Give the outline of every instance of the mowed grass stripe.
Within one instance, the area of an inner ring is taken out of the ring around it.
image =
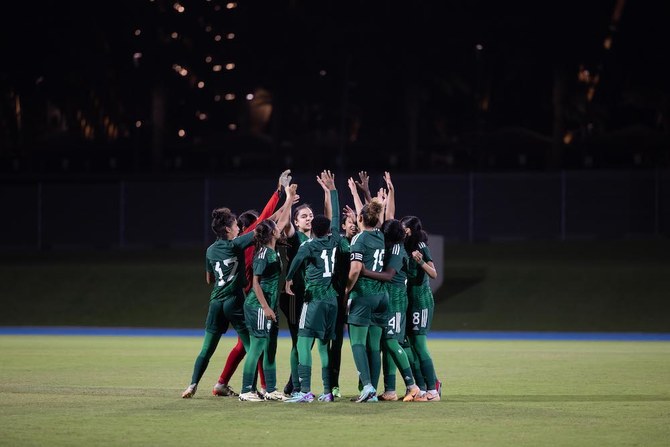
[[[1,336],[0,341],[0,445],[190,445],[364,445],[380,443],[384,445],[666,445],[670,434],[670,342],[560,342],[431,340],[429,344],[439,377],[445,381],[444,401],[437,403],[401,403],[355,404],[344,398],[332,404],[243,403],[231,398],[214,397],[210,393],[235,339],[223,338],[194,399],[184,400],[178,396],[187,384],[202,340],[190,337],[83,337]],[[355,371],[349,347],[344,345],[341,384],[346,397],[357,395]],[[280,339],[278,354],[278,383],[282,387],[288,376],[288,340]],[[319,355],[313,351],[313,391],[320,391]],[[230,385],[239,390],[241,365]]]

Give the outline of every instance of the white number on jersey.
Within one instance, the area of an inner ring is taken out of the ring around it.
[[[232,263],[232,269],[228,277],[224,279],[224,275],[223,271],[221,267],[221,262],[217,261],[215,265],[215,270],[219,277],[217,284],[219,287],[224,286],[225,283],[231,281],[235,277],[238,265],[239,264],[237,258],[230,258],[223,261],[224,266],[229,267]]]
[[[320,257],[324,262],[324,266],[325,270],[322,277],[331,277],[334,270],[336,254],[337,248],[334,248],[332,254],[330,258],[330,266],[328,257],[327,250],[323,250]]]
[[[380,272],[384,269],[383,268],[384,250],[377,249],[374,253],[374,263],[371,271]]]

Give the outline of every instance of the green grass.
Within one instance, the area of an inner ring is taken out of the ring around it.
[[[184,401],[179,395],[188,382],[201,342],[199,338],[20,336],[0,336],[0,445],[15,446],[44,445],[58,446],[101,445],[147,446],[254,445],[296,446],[307,445],[472,445],[519,446],[558,445],[573,446],[622,445],[666,446],[670,435],[670,342],[588,342],[470,341],[430,340],[430,346],[439,376],[445,381],[444,401],[437,403],[381,402],[377,404],[354,404],[345,399],[329,404],[242,403],[231,398],[211,397],[209,388],[215,382],[234,339],[224,337],[194,399]],[[342,388],[349,397],[356,393],[356,378],[350,351],[346,343],[343,352]],[[278,376],[282,381],[288,376],[287,339],[280,339]],[[231,385],[239,389],[241,375],[238,369]],[[315,390],[320,381],[314,376]]]

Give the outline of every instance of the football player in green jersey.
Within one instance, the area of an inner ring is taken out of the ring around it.
[[[279,278],[281,270],[281,263],[280,258],[275,250],[276,242],[280,239],[282,230],[287,225],[290,213],[290,205],[283,208],[276,223],[270,219],[263,220],[254,231],[255,254],[254,255],[252,288],[244,303],[244,313],[246,324],[250,334],[250,349],[244,363],[242,389],[239,397],[240,401],[262,401],[263,399],[252,389],[256,367],[259,357],[263,354],[263,369],[265,376],[267,388],[265,395],[265,400],[283,400],[283,393],[276,390],[276,366],[274,354],[268,349],[270,338],[277,333],[271,329],[278,323],[276,313],[277,309]],[[286,204],[291,204],[296,194],[297,185],[293,184],[287,190]]]
[[[415,368],[420,370],[426,384],[427,392],[416,397],[414,401],[440,401],[440,395],[433,362],[427,347],[427,333],[429,332],[434,310],[434,300],[428,278],[437,278],[437,273],[427,245],[427,234],[422,228],[421,220],[415,216],[406,216],[401,221],[406,230],[405,249],[411,255],[408,270],[408,297],[409,301],[407,317],[409,326],[408,333],[408,338],[413,350],[416,354]],[[420,381],[418,386],[424,385]]]
[[[363,266],[374,272],[382,272],[384,259],[384,236],[376,227],[380,222],[384,204],[374,198],[371,202],[363,206],[357,218],[357,222],[360,232],[351,241],[350,269],[345,292],[348,294],[348,318],[350,339],[354,360],[363,388],[356,402],[377,401],[376,391],[373,381],[376,373],[377,380],[381,369],[380,344],[382,328],[387,322],[388,295],[382,281],[360,276]],[[349,186],[358,207],[355,182],[350,177]],[[366,350],[366,340],[369,345],[371,353],[369,359]]]
[[[198,384],[204,373],[221,337],[227,330],[231,323],[248,351],[249,347],[249,335],[245,325],[242,309],[244,298],[243,288],[244,284],[244,250],[253,243],[253,233],[248,233],[239,237],[239,228],[236,216],[227,208],[218,208],[212,211],[212,228],[217,237],[216,241],[206,250],[206,282],[213,285],[206,322],[206,332],[201,351],[195,362],[191,383],[182,394],[182,398],[190,398],[195,394]]]
[[[358,228],[356,222],[356,213],[349,207],[345,205],[343,215],[344,221],[341,226],[343,232],[336,255],[335,267],[333,284],[338,293],[338,311],[335,332],[335,337],[330,344],[329,357],[331,376],[330,380],[334,397],[340,398],[341,394],[339,384],[339,378],[341,362],[341,354],[344,337],[344,328],[347,319],[345,291],[350,265],[350,244],[351,240],[358,232]],[[329,216],[328,211],[325,216]]]
[[[283,391],[287,396],[300,389],[298,370],[298,353],[297,349],[298,327],[299,319],[304,299],[304,279],[301,273],[294,277],[293,289],[294,295],[289,295],[283,291],[280,295],[280,307],[286,317],[287,323],[291,337],[292,345],[290,355],[290,367],[291,373],[288,381]],[[295,256],[301,244],[311,238],[313,214],[310,204],[302,204],[296,208],[293,214],[293,223],[291,227],[295,229],[292,236],[287,239],[288,246],[286,253],[289,265]]]
[[[336,253],[341,237],[339,233],[339,203],[333,175],[328,171],[323,171],[317,179],[324,189],[329,191],[333,217],[332,221],[323,215],[315,216],[312,222],[312,238],[302,244],[292,262],[286,277],[286,293],[292,294],[293,278],[300,269],[305,271],[305,288],[304,301],[300,317],[297,347],[299,356],[299,364],[298,369],[300,388],[287,402],[310,402],[314,400],[314,395],[311,391],[312,358],[311,351],[314,342],[318,339],[318,349],[321,360],[321,367],[324,392],[319,396],[318,401],[333,402],[330,381],[329,354],[328,349],[330,340],[334,338],[337,315],[337,292],[333,285],[333,276],[336,260]]]
[[[218,239],[206,250],[206,282],[213,286],[206,320],[205,335],[201,351],[196,359],[190,384],[182,394],[182,398],[191,398],[196,392],[197,386],[209,363],[210,359],[217,347],[221,336],[232,325],[242,340],[245,350],[249,350],[249,334],[245,324],[243,311],[245,278],[244,273],[245,249],[253,243],[253,232],[239,236],[240,231],[236,215],[227,208],[218,208],[212,211],[212,229]],[[292,203],[292,197],[290,201],[287,193],[287,203]],[[290,209],[290,205],[285,208],[287,214]]]
[[[396,365],[400,368],[407,390],[406,394],[402,400],[406,402],[411,401],[419,394],[420,390],[414,381],[411,366],[407,354],[400,344],[405,339],[406,321],[406,315],[408,304],[406,284],[407,280],[407,269],[409,258],[403,245],[405,231],[400,221],[393,219],[389,219],[382,224],[386,248],[384,260],[385,264],[384,271],[380,273],[371,272],[364,268],[362,274],[365,276],[385,281],[389,299],[389,318],[382,336],[383,363],[385,392],[379,396],[379,400],[394,401],[398,399],[395,389],[395,383]]]

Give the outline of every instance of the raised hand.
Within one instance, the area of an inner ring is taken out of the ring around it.
[[[357,192],[357,183],[350,177],[348,180],[348,185],[350,190],[352,194],[356,194]]]
[[[290,175],[291,171],[290,169],[283,171],[280,176],[278,182],[278,188],[276,189],[280,189],[280,187],[284,187],[282,188],[287,189],[292,179],[292,176]]]
[[[343,209],[343,214],[345,222],[347,218],[351,218],[353,222],[356,222],[356,214],[354,210],[347,205],[345,205]]]
[[[333,174],[328,170],[323,170],[320,176],[319,183],[323,185],[321,186],[328,189],[326,190],[335,190],[334,174]]]
[[[386,191],[384,188],[380,188],[377,193],[377,199],[384,204],[386,202],[387,196]]]
[[[387,186],[387,188],[389,192],[389,194],[394,192],[394,188],[391,178],[390,172],[386,171],[385,170],[383,177],[384,180]]]

